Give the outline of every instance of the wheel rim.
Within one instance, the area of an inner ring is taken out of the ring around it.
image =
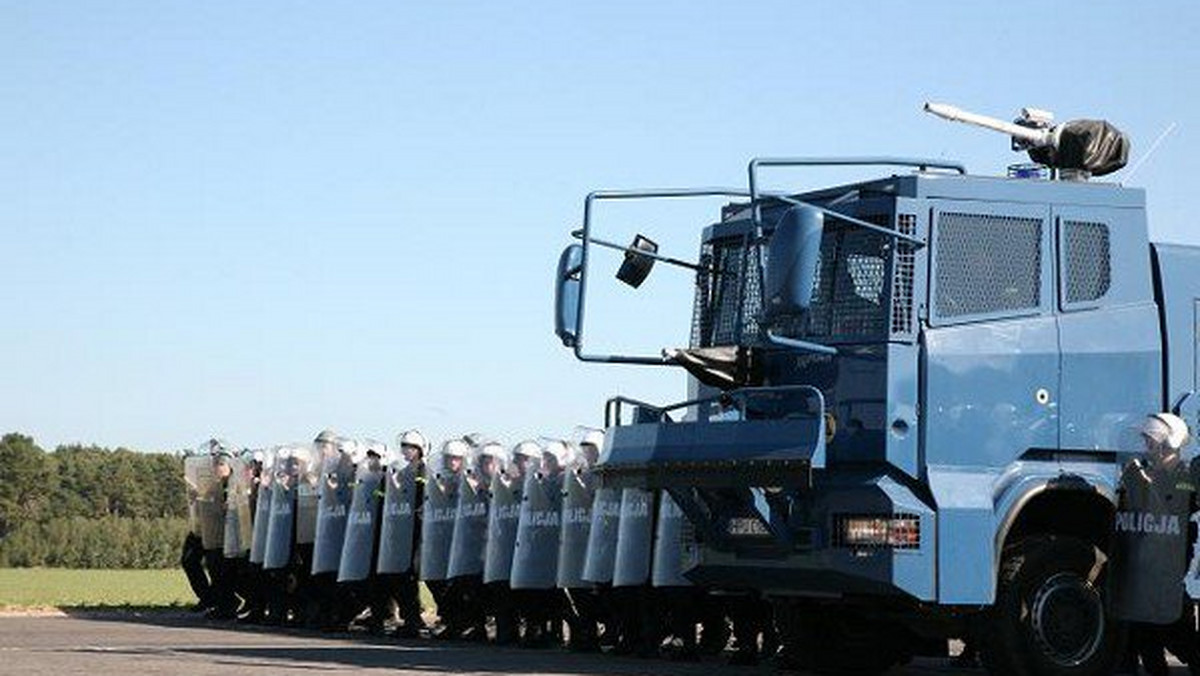
[[[1105,619],[1102,599],[1095,589],[1076,573],[1064,572],[1050,577],[1038,589],[1033,598],[1030,610],[1033,635],[1045,656],[1060,666],[1073,667],[1085,662],[1095,654],[1103,639]]]

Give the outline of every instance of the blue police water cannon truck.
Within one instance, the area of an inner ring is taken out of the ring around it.
[[[1029,108],[1012,124],[931,103],[927,111],[1001,130],[1030,155],[1036,169],[1008,177],[976,177],[954,162],[899,158],[760,158],[749,162],[749,188],[594,192],[585,199],[583,226],[558,260],[555,331],[583,362],[679,366],[687,371],[688,400],[661,406],[617,395],[606,403],[607,432],[598,470],[605,485],[667,491],[687,517],[681,558],[689,580],[722,590],[754,589],[773,599],[785,659],[802,668],[829,673],[875,673],[911,658],[917,646],[968,636],[993,674],[1098,674],[1112,671],[1122,649],[1127,621],[1163,621],[1164,614],[1115,607],[1114,587],[1137,596],[1136,585],[1180,585],[1149,570],[1121,571],[1110,561],[1122,466],[1142,449],[1136,429],[1149,413],[1173,410],[1197,426],[1197,341],[1200,336],[1200,248],[1149,241],[1143,190],[1086,179],[1121,169],[1129,152],[1126,138],[1105,121],[1079,120],[1053,126],[1051,115]],[[682,268],[696,279],[690,346],[650,355],[600,354],[586,350],[584,317],[593,257],[613,248],[623,255],[616,277],[637,288],[657,263]],[[602,200],[728,198],[718,221],[703,227],[698,260],[666,257],[653,240],[640,234],[628,247],[595,236],[593,207]],[[778,192],[761,189],[763,173],[776,168],[847,166],[899,167],[871,180],[810,191]],[[1183,556],[1176,541],[1161,556]]]

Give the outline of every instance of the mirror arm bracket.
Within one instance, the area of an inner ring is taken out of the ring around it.
[[[839,353],[836,347],[805,341],[780,336],[771,331],[767,331],[766,335],[769,341],[774,344],[779,346],[797,350],[801,352],[834,356]]]

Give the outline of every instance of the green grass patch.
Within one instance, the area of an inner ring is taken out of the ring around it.
[[[189,605],[196,601],[181,570],[177,569],[124,570],[36,568],[0,568],[0,609],[45,608],[165,608]]]

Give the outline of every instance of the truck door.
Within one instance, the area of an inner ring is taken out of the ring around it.
[[[1144,214],[1143,210],[1072,206],[1053,208],[1057,248],[1058,294],[1062,382],[1059,403],[1061,449],[1082,451],[1137,452],[1128,445],[1139,440],[1134,431],[1145,415],[1162,407],[1161,370],[1162,359],[1158,311],[1153,299]]]
[[[1053,307],[1053,237],[1047,206],[990,202],[938,201],[931,215],[933,245],[929,289],[929,328],[924,332],[925,386],[923,422],[927,465],[1005,467],[1030,449],[1057,449],[1059,433],[1059,342]]]

